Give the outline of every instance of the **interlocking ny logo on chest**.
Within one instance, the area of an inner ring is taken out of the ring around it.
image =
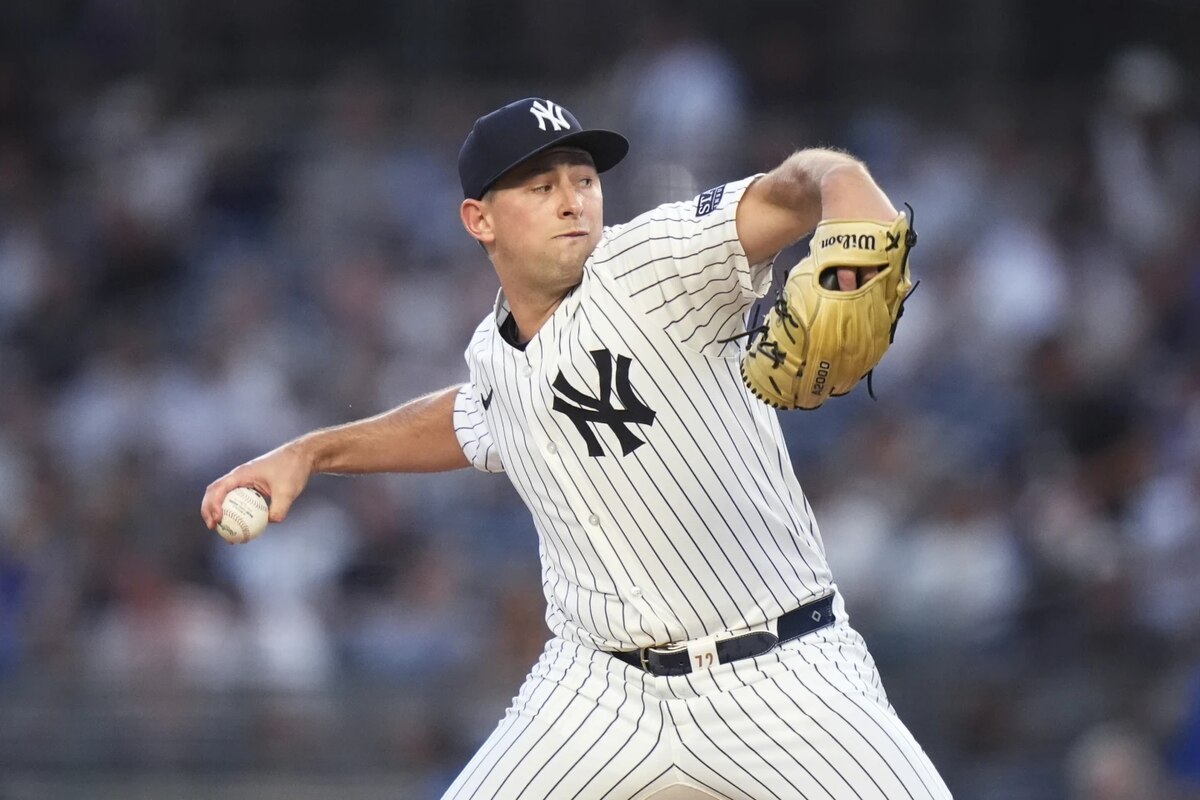
[[[636,396],[630,380],[631,357],[620,355],[615,357],[607,348],[589,351],[598,372],[599,398],[594,398],[574,387],[560,371],[552,385],[555,395],[552,409],[569,417],[587,444],[589,456],[602,457],[604,452],[596,432],[592,427],[609,426],[620,444],[622,455],[628,455],[646,442],[629,429],[631,424],[650,425],[654,423],[655,413]],[[613,406],[614,389],[621,408]]]

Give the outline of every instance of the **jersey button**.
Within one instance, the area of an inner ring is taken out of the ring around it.
[[[555,443],[552,442],[547,444],[546,449],[547,453],[554,456],[557,452],[557,447]]]
[[[589,525],[597,526],[600,524],[600,520],[599,516],[595,514],[591,514],[588,518]]]
[[[630,589],[630,593],[631,597],[637,598],[642,595],[643,591],[640,587],[635,586]]]
[[[529,377],[533,372],[532,368],[528,365],[521,366],[521,375],[524,377]]]

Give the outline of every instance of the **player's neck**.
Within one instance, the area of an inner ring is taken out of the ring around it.
[[[531,267],[523,262],[515,262],[492,253],[492,260],[506,300],[517,327],[521,343],[526,343],[534,337],[563,301],[582,281],[582,265],[574,268],[556,264],[537,264]]]
[[[565,298],[578,284],[577,280],[572,282],[569,276],[556,276],[557,280],[533,280],[523,274],[497,269],[504,295],[517,327],[520,342],[524,344],[533,338],[554,313]]]
[[[515,296],[506,289],[505,295],[517,329],[519,343],[524,344],[531,340],[554,313],[565,297],[565,294],[554,299]]]

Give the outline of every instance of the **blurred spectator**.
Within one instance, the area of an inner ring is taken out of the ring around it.
[[[313,690],[323,687],[335,677],[336,653],[323,600],[333,595],[337,578],[344,569],[358,534],[352,518],[342,507],[315,496],[288,516],[286,536],[263,536],[253,549],[220,547],[219,569],[230,578],[245,604],[248,633],[248,661],[244,678],[252,685],[280,689]]]
[[[244,629],[230,600],[207,588],[173,582],[159,564],[129,553],[113,564],[112,596],[94,624],[86,650],[86,666],[99,684],[152,693],[181,685],[216,690],[234,688],[253,665],[245,663]]]
[[[1178,638],[1183,642],[1195,641],[1200,632],[1200,592],[1196,591],[1197,577],[1200,573],[1200,463],[1155,477],[1144,483],[1127,523],[1132,577],[1142,602],[1141,611],[1145,622],[1165,636]]]
[[[730,179],[739,167],[748,113],[741,69],[716,39],[706,34],[685,6],[673,3],[661,9],[650,10],[642,20],[631,47],[615,65],[609,83],[613,90],[614,122],[634,143],[628,163],[623,166],[621,183],[628,187],[620,196],[628,213],[621,218],[608,220],[610,224],[664,202],[691,197],[709,187]]]
[[[1194,208],[1200,195],[1200,127],[1184,113],[1183,99],[1189,92],[1189,77],[1171,54],[1155,47],[1135,47],[1122,51],[1113,59],[1107,79],[1107,94],[1093,121],[1093,146],[1106,206],[1108,223],[1136,259],[1151,257],[1166,250],[1193,223],[1181,209]]]
[[[922,509],[923,520],[905,533],[895,558],[891,562],[893,596],[905,599],[891,608],[891,624],[915,641],[927,638],[969,649],[1008,639],[1022,606],[1026,569],[1010,521],[1005,518],[1007,499],[996,484],[984,478],[958,479],[941,484],[929,507]]]
[[[1144,800],[1169,797],[1160,759],[1155,753],[1150,742],[1130,729],[1119,725],[1108,724],[1095,727],[1082,736],[1072,747],[1067,764],[1067,770],[1070,800]]]

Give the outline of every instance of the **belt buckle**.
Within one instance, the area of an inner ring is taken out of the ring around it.
[[[687,643],[672,643],[662,646],[654,646],[643,648],[639,651],[639,656],[643,670],[649,673],[657,675],[657,673],[653,672],[649,663],[648,658],[649,653],[653,651],[662,655],[671,655],[680,651],[686,651],[688,647]]]

